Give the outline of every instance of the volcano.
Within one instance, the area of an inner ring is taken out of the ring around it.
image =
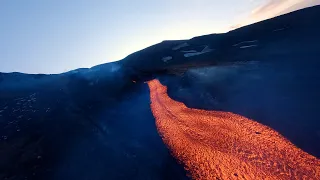
[[[320,123],[318,115],[320,111],[320,44],[320,20],[320,6],[314,6],[243,27],[223,34],[213,34],[196,37],[188,40],[176,40],[164,41],[134,53],[119,61],[75,70],[60,74],[44,74],[0,73],[0,179],[14,180],[27,179],[67,180],[72,179],[84,180],[117,179],[278,179],[320,179]]]

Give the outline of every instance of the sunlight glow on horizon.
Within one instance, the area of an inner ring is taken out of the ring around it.
[[[320,0],[270,0],[252,10],[250,14],[245,18],[239,22],[235,25],[231,27],[231,29],[235,29],[244,26],[268,19],[281,15],[297,10],[304,8],[309,7],[320,4]]]
[[[128,0],[114,1],[105,1],[99,0],[89,1],[66,1],[60,0],[43,2],[38,0],[31,0],[27,2],[22,0],[0,2],[0,23],[4,25],[0,29],[0,57],[1,61],[0,72],[50,73],[60,73],[79,68],[90,67],[100,64],[121,60],[132,53],[165,40],[189,39],[193,37],[209,34],[228,32],[233,25],[241,26],[266,17],[263,13],[256,17],[250,16],[251,11],[265,5],[275,0],[233,0],[223,1],[201,0],[197,1],[187,0],[166,0],[159,2],[153,2],[142,0],[138,0],[134,2]],[[279,0],[281,7],[288,6],[287,0]]]

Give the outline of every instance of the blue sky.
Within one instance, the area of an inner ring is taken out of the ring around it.
[[[298,4],[298,9],[301,0],[228,0],[221,1],[215,0],[165,0],[159,1],[149,0],[43,0],[0,0],[0,72],[11,72],[15,71],[29,73],[59,73],[82,67],[89,67],[99,64],[119,60],[132,53],[163,40],[174,39],[185,39],[200,35],[213,33],[226,32],[232,27],[245,25],[272,16]],[[263,7],[270,6],[278,11],[262,12]],[[308,0],[313,3],[318,3],[319,1]]]

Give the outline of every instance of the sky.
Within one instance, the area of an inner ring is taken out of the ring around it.
[[[0,0],[0,72],[46,73],[47,74],[64,72],[78,68],[89,67],[100,64],[120,60],[134,52],[165,40],[187,39],[197,36],[215,33],[222,33],[249,24],[269,18],[298,9],[319,4],[320,0],[190,0],[89,0]]]

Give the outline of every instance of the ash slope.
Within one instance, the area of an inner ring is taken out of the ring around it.
[[[156,78],[168,86],[168,92],[171,97],[184,103],[189,107],[229,111],[251,118],[276,130],[305,151],[320,158],[320,126],[317,114],[320,110],[320,76],[318,72],[320,52],[320,23],[316,20],[320,13],[320,6],[315,6],[238,29],[225,34],[215,34],[197,37],[189,40],[173,41],[165,41],[130,55],[121,61],[101,65],[88,69],[80,69],[57,75],[30,75],[19,73],[0,73],[0,179],[164,179],[187,179],[186,174],[182,168],[173,158],[157,133],[149,105],[150,101],[148,88],[144,81]]]

